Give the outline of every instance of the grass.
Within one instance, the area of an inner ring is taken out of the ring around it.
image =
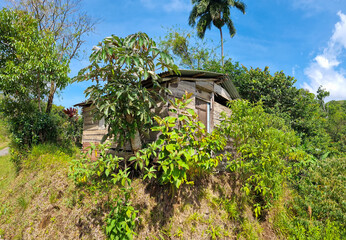
[[[9,136],[8,131],[6,126],[6,122],[2,119],[0,119],[0,150],[1,150],[8,146],[9,141],[8,134]]]
[[[5,155],[7,156],[1,156],[0,159],[0,170],[1,168],[0,175],[0,193],[8,188],[8,185],[13,181],[16,176],[16,172],[12,162],[10,160],[10,155]]]

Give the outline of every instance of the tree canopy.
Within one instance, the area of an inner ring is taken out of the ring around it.
[[[244,14],[245,14],[246,5],[242,1],[238,0],[193,0],[192,3],[194,5],[189,17],[189,25],[193,27],[197,26],[197,33],[200,38],[204,38],[205,33],[206,29],[210,29],[212,24],[219,29],[220,33],[221,41],[221,51],[222,65],[224,64],[223,55],[223,38],[222,27],[226,25],[229,31],[230,36],[233,37],[236,32],[233,22],[231,18],[231,13],[230,9],[234,7],[239,10]]]
[[[58,56],[54,61],[60,61],[63,65],[66,60],[69,61],[79,56],[81,46],[85,42],[84,37],[92,31],[97,22],[84,12],[81,11],[81,0],[47,0],[43,1],[39,0],[8,0],[15,9],[25,12],[37,20],[37,27],[39,31],[49,32],[56,45]],[[50,88],[46,110],[48,114],[51,110],[55,92],[64,85],[66,86],[68,83],[65,78],[52,78],[50,82]]]
[[[11,97],[12,101],[21,104],[28,101],[35,100],[41,110],[41,101],[49,94],[48,85],[51,81],[57,81],[54,79],[60,79],[57,82],[57,87],[65,87],[69,79],[67,75],[69,68],[67,61],[56,61],[60,58],[56,47],[53,36],[47,32],[39,31],[36,20],[22,12],[17,12],[4,9],[0,12],[1,23],[0,21],[0,48],[1,52],[0,65],[0,89],[4,92],[5,96]]]
[[[59,52],[57,51],[54,39],[52,35],[38,29],[37,20],[21,11],[13,11],[3,8],[0,12],[0,90],[4,95],[1,106],[5,116],[11,118],[12,134],[18,133],[17,138],[19,142],[30,144],[32,140],[33,127],[36,120],[40,130],[45,131],[49,135],[49,129],[45,123],[48,123],[47,116],[42,113],[43,101],[46,100],[49,94],[49,85],[52,81],[56,81],[57,87],[61,88],[65,87],[69,79],[67,75],[69,71],[68,61],[59,61]],[[40,138],[44,139],[44,134],[39,132]]]
[[[150,109],[157,104],[157,100],[162,99],[160,94],[164,89],[160,88],[158,71],[177,71],[177,67],[174,65],[172,57],[157,48],[155,42],[144,33],[139,32],[123,38],[114,35],[106,38],[95,47],[90,57],[91,64],[87,67],[81,70],[76,78],[77,81],[92,80],[95,84],[88,88],[85,92],[96,108],[96,114],[99,119],[105,116],[105,121],[108,126],[108,133],[107,137],[111,137],[115,139],[117,143],[124,143],[129,140],[134,151],[138,150],[142,145],[136,141],[139,139],[139,130],[146,126],[150,125],[152,121],[152,114]],[[142,86],[142,81],[148,79],[152,80],[152,88],[146,88]]]

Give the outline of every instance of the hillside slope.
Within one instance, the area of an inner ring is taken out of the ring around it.
[[[0,185],[0,236],[5,239],[106,239],[104,232],[104,220],[109,211],[109,202],[118,193],[115,187],[109,192],[92,191],[77,187],[67,176],[69,163],[75,154],[49,145],[34,147],[18,176],[14,176],[14,167],[12,171],[10,181],[5,185]],[[274,239],[278,239],[267,220],[260,222],[254,218],[252,212],[248,206],[236,200],[239,195],[234,176],[226,173],[213,175],[196,181],[195,185],[188,185],[182,188],[177,197],[171,198],[167,187],[146,182],[139,179],[135,180],[132,185],[134,189],[132,199],[133,204],[139,211],[139,217],[137,221],[137,239]],[[9,158],[0,158],[1,163],[9,162]]]

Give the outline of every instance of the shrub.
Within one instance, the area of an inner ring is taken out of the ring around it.
[[[82,152],[82,156],[78,159],[73,160],[70,166],[69,175],[75,182],[78,186],[87,186],[87,189],[92,191],[97,190],[108,190],[114,186],[118,186],[118,190],[117,197],[109,203],[112,209],[106,219],[106,226],[105,230],[106,234],[109,239],[132,239],[135,234],[134,228],[135,230],[138,211],[131,205],[130,198],[132,190],[131,184],[132,182],[129,176],[129,168],[124,167],[124,159],[110,153],[110,143],[106,142],[105,144],[100,144],[96,146],[93,144],[88,148],[86,152]],[[91,160],[90,157],[93,152],[97,158],[96,160]]]
[[[136,235],[135,230],[136,225],[138,210],[136,211],[129,200],[129,194],[125,194],[125,200],[120,197],[117,198],[113,207],[111,211],[108,215],[106,221],[106,233],[109,239],[113,240],[114,239],[133,239],[133,236]]]
[[[40,143],[48,142],[52,142],[56,140],[57,136],[57,124],[56,119],[52,116],[48,114],[39,112],[34,112],[31,114],[19,114],[10,118],[8,122],[9,122],[10,131],[12,135],[12,140],[14,144],[20,148],[26,146],[31,146]]]
[[[311,163],[302,170],[299,178],[294,179],[292,183],[297,192],[297,196],[292,201],[291,215],[293,215],[291,226],[289,230],[290,236],[294,236],[300,239],[344,239],[346,236],[346,231],[344,225],[346,221],[346,203],[345,205],[346,192],[345,183],[346,179],[345,174],[346,158],[329,158]]]
[[[257,104],[251,104],[247,101],[240,100],[229,103],[233,113],[229,116],[223,115],[223,119],[217,130],[219,135],[231,140],[235,149],[235,153],[228,153],[228,169],[238,174],[244,193],[252,200],[256,217],[260,215],[263,208],[268,208],[271,204],[280,194],[282,190],[282,185],[289,174],[291,169],[289,162],[290,158],[290,153],[299,145],[300,140],[290,128],[285,124],[284,120],[271,114],[265,113],[261,103]]]
[[[71,142],[77,145],[77,146],[81,146],[82,137],[83,129],[83,118],[78,115],[78,112],[76,108],[68,108],[61,111],[65,112],[64,113],[63,120],[61,127],[60,140],[61,138],[64,142],[71,143]]]
[[[77,185],[89,185],[96,188],[101,187],[108,187],[106,186],[111,183],[115,183],[119,180],[118,174],[122,174],[123,172],[127,172],[128,169],[121,169],[118,164],[124,159],[109,153],[110,142],[106,142],[108,143],[96,145],[92,144],[86,149],[87,151],[82,152],[80,158],[73,160],[70,166],[69,176],[74,180]],[[96,155],[97,159],[93,161],[90,157],[93,152]]]
[[[175,101],[170,101],[172,108],[170,110],[173,114],[164,118],[158,116],[154,117],[158,125],[151,128],[154,131],[160,132],[158,140],[151,144],[146,148],[140,151],[136,156],[131,159],[136,161],[136,166],[145,170],[145,178],[149,174],[156,177],[155,172],[158,172],[159,179],[162,184],[169,184],[178,189],[183,183],[192,184],[195,177],[212,172],[222,158],[222,155],[215,155],[215,151],[219,151],[224,147],[225,139],[212,134],[207,134],[203,123],[199,122],[197,114],[192,109],[188,109],[187,105],[193,100],[189,99],[193,94],[186,94],[180,99],[175,99]],[[150,161],[154,159],[155,165]],[[149,165],[153,166],[148,169]]]

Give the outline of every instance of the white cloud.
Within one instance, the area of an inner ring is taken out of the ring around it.
[[[170,1],[164,5],[164,9],[168,12],[175,11],[185,11],[190,9],[191,7],[191,3],[190,1],[182,0],[172,0]]]
[[[341,12],[337,12],[341,20],[335,24],[334,32],[329,41],[327,47],[324,48],[322,53],[314,58],[314,60],[304,71],[305,75],[309,78],[309,83],[305,82],[302,86],[312,92],[316,92],[319,86],[322,85],[325,89],[331,93],[329,99],[336,99],[334,100],[346,99],[346,71],[340,66],[343,62],[340,58],[344,57],[343,53],[346,49],[346,15]]]
[[[165,12],[169,12],[186,11],[190,10],[192,7],[190,0],[168,0],[164,1],[150,0],[140,0],[140,1],[145,7],[150,9],[154,9],[158,8],[164,10]]]
[[[314,60],[318,63],[318,65],[326,69],[330,69],[331,67],[338,66],[339,64],[339,62],[335,60],[331,60],[322,55],[318,55]]]
[[[333,35],[331,39],[332,39],[332,42],[339,43],[342,47],[346,49],[346,15],[339,11],[338,14],[341,20],[340,22],[336,23],[335,28],[334,34]]]

